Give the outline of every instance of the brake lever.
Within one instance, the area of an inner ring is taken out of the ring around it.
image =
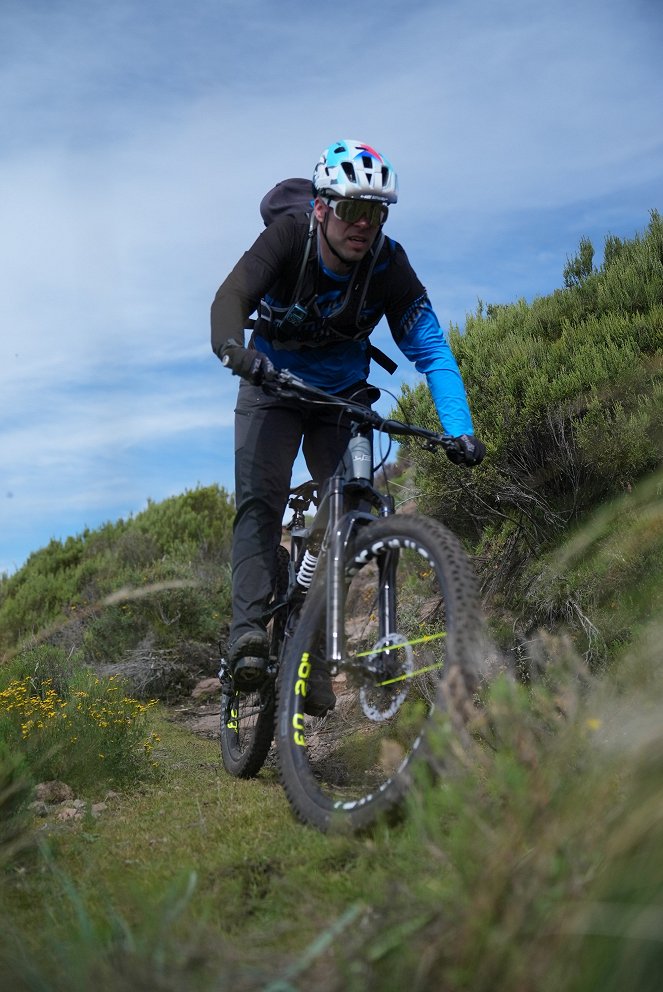
[[[447,435],[437,435],[436,437],[423,440],[422,447],[426,450],[431,452],[436,451],[441,447],[445,452],[454,451],[461,453],[461,448],[454,437]]]

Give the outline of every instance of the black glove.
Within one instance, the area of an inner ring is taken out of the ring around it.
[[[259,385],[275,371],[274,366],[266,355],[258,351],[235,344],[229,345],[224,350],[222,358],[223,364],[231,369],[234,374],[242,377],[254,385]]]
[[[470,466],[478,465],[483,459],[486,453],[485,445],[473,435],[464,434],[454,438],[457,448],[446,451],[447,456],[454,464]]]

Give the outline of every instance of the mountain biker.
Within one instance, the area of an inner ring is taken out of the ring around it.
[[[227,656],[237,686],[246,689],[261,683],[267,666],[268,639],[260,616],[272,592],[283,518],[290,489],[291,471],[301,443],[311,477],[321,483],[332,474],[350,439],[349,425],[334,410],[268,395],[259,386],[269,372],[287,369],[311,385],[370,406],[374,391],[367,383],[371,352],[368,335],[385,315],[397,346],[427,379],[443,429],[458,439],[459,450],[451,460],[471,466],[483,460],[486,447],[476,438],[461,375],[428,298],[401,245],[382,234],[390,206],[398,201],[397,177],[388,159],[364,143],[343,139],[324,150],[314,170],[308,212],[283,213],[271,222],[237,263],[218,290],[211,308],[212,348],[225,365],[241,377],[235,414],[235,516],[232,558],[233,580],[233,613]],[[318,716],[334,707],[335,699],[328,675],[312,672],[306,711]],[[248,347],[244,347],[244,330],[251,313],[258,311]]]

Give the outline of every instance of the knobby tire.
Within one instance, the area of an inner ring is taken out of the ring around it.
[[[345,615],[346,655],[332,683],[337,700],[334,710],[316,721],[305,715],[304,706],[312,671],[327,664],[323,651],[326,616],[326,587],[321,575],[314,580],[280,670],[278,689],[277,734],[280,777],[292,809],[299,819],[324,831],[362,830],[377,818],[398,808],[411,785],[418,766],[428,767],[430,736],[438,722],[432,718],[445,696],[445,682],[453,680],[453,695],[471,699],[478,685],[482,666],[482,623],[475,577],[468,559],[456,537],[442,525],[425,517],[393,516],[365,526],[356,536],[345,565],[346,590]],[[384,563],[389,560],[394,564],[396,613],[386,629],[388,636],[380,635],[380,590],[384,585]]]
[[[260,770],[269,752],[273,738],[274,716],[274,694],[273,685],[269,684],[262,692],[223,692],[221,700],[221,751],[224,768],[232,775],[239,778],[253,778]]]
[[[258,774],[268,755],[274,736],[275,700],[275,689],[273,679],[269,678],[255,691],[236,691],[230,679],[222,688],[220,722],[220,738],[222,761],[227,773],[239,778],[251,778]],[[277,560],[274,602],[278,602],[285,594],[288,584],[289,553],[280,545],[277,549]],[[281,649],[284,615],[276,615],[268,625],[268,633],[270,637],[270,662],[275,665]]]

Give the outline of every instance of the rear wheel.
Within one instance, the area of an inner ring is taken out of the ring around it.
[[[231,775],[241,778],[253,777],[259,772],[269,752],[274,734],[275,691],[273,675],[254,691],[237,691],[229,677],[222,686],[220,725],[221,754],[224,767]],[[277,549],[277,570],[273,605],[280,603],[287,593],[289,555],[286,549],[280,546]],[[283,632],[283,610],[278,610],[267,626],[270,642],[270,669],[274,670],[280,650]]]
[[[470,698],[478,684],[481,661],[479,657],[482,627],[474,576],[468,560],[456,538],[445,527],[427,518],[394,516],[370,525],[358,534],[346,564],[345,656],[331,682],[337,698],[334,710],[317,721],[304,714],[312,671],[329,669],[324,655],[327,594],[321,581],[309,594],[282,667],[279,695],[277,726],[280,772],[285,791],[297,817],[323,830],[359,829],[373,822],[378,815],[396,808],[411,784],[414,767],[427,755],[427,734],[442,683],[453,674],[457,694],[459,675]]]
[[[221,710],[221,751],[224,768],[232,775],[241,778],[249,778],[256,775],[264,763],[272,743],[274,722],[274,695],[273,682],[269,682],[260,691],[248,692],[237,692],[230,685],[227,691],[222,693]]]

